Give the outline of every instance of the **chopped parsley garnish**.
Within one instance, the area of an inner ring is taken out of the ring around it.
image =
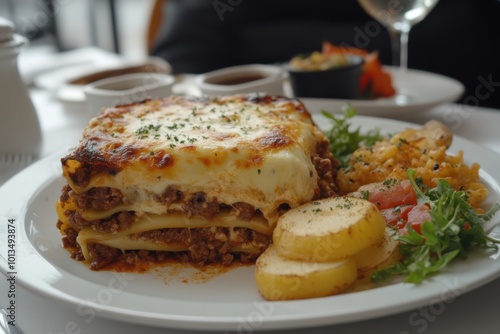
[[[141,138],[141,139],[146,138],[147,138],[150,132],[153,131],[158,132],[160,128],[163,125],[159,124],[155,125],[154,124],[150,124],[148,125],[144,125],[140,127],[140,128],[136,130],[135,134]]]
[[[398,182],[398,180],[393,178],[390,178],[386,180],[383,183],[384,186],[386,186],[386,188],[389,188],[397,184]]]
[[[407,145],[409,144],[407,140],[403,138],[400,138],[397,144],[397,148],[400,149],[401,149],[404,144],[408,144]]]
[[[368,200],[370,192],[367,190],[363,190],[365,191],[361,191],[362,197],[362,199]]]

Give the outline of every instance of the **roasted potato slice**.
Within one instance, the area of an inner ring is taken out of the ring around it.
[[[378,242],[383,238],[386,224],[384,219],[375,205],[365,199],[346,197],[332,197],[308,203],[290,210],[279,219],[273,235],[274,243],[280,255],[287,258],[303,261],[318,262],[327,262],[349,257]]]
[[[376,244],[372,245],[358,253],[354,255],[358,270],[363,271],[367,271],[376,269],[380,265],[384,263],[393,256],[396,259],[400,259],[401,255],[400,255],[398,247],[399,243],[395,238],[391,229],[387,227],[384,234],[383,238]]]
[[[257,286],[261,295],[268,300],[289,300],[321,297],[335,294],[343,291],[349,287],[357,278],[357,268],[354,258],[348,258],[337,261],[329,262],[307,262],[291,260],[283,257],[279,255],[274,246],[271,246],[257,259],[255,275]]]

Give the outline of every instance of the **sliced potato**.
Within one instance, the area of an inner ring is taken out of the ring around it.
[[[372,245],[358,253],[353,256],[357,264],[358,270],[363,271],[372,270],[389,259],[393,256],[398,257],[399,252],[398,247],[399,243],[395,239],[394,234],[390,228],[386,228],[383,238],[378,242],[376,244]]]
[[[279,219],[273,235],[273,239],[279,253],[284,257],[302,261],[323,262],[333,261],[351,256],[380,241],[384,234],[386,223],[375,204],[363,199],[347,197],[332,197],[308,203],[290,210]]]
[[[380,285],[372,282],[371,277],[373,272],[384,269],[401,261],[402,255],[399,251],[399,249],[397,246],[392,253],[382,262],[370,268],[366,268],[363,270],[358,270],[358,278],[356,282],[355,281],[348,291],[360,291],[370,289]]]
[[[321,297],[335,294],[346,290],[357,278],[357,268],[354,258],[348,258],[332,262],[306,262],[291,260],[283,257],[279,255],[274,246],[270,246],[256,261],[256,270],[255,275],[257,286],[261,295],[268,300],[288,300]]]

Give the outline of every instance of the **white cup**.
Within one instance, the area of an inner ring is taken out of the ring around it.
[[[213,71],[196,76],[194,82],[197,87],[203,95],[210,96],[230,95],[234,94],[257,93],[265,93],[271,95],[284,95],[283,85],[284,85],[285,74],[283,70],[280,66],[257,64],[244,65],[229,67]]]
[[[172,89],[175,79],[172,75],[156,73],[148,73],[132,73],[104,79],[93,82],[84,87],[87,104],[87,109],[90,116],[94,116],[100,110],[105,107],[112,107],[142,101],[149,98],[159,98],[166,97],[172,94]]]

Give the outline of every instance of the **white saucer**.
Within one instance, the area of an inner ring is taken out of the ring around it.
[[[311,112],[316,112],[324,109],[331,112],[337,113],[341,113],[343,106],[349,104],[354,107],[359,115],[396,118],[402,113],[419,112],[430,109],[441,104],[455,101],[464,93],[464,85],[454,79],[438,74],[416,70],[409,69],[405,72],[401,72],[398,68],[392,67],[384,67],[391,75],[397,92],[396,96],[389,98],[381,98],[373,100],[349,100],[306,98],[300,98],[308,107]]]

